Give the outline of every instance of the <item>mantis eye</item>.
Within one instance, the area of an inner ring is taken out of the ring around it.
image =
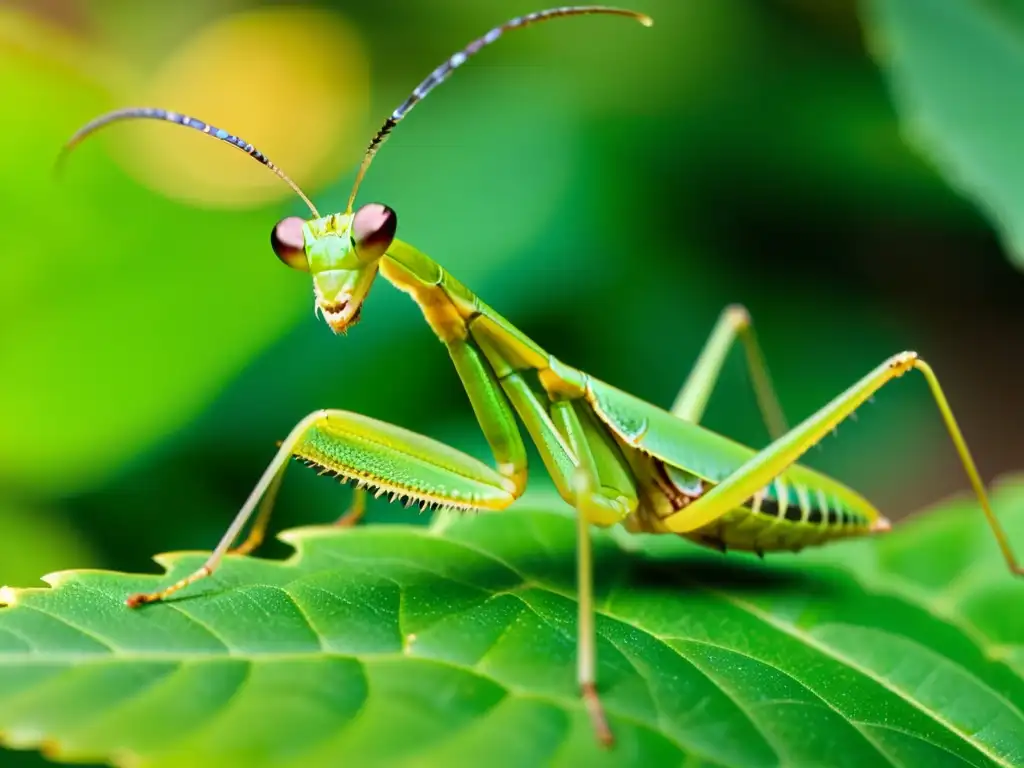
[[[304,246],[304,239],[303,230],[304,220],[296,216],[285,218],[278,222],[272,230],[271,239],[271,244],[275,253],[282,262],[291,268],[308,272],[309,268]]]
[[[374,261],[382,256],[393,241],[397,227],[397,215],[393,209],[378,203],[370,203],[360,208],[355,214],[351,229],[352,237],[357,254],[362,261]]]

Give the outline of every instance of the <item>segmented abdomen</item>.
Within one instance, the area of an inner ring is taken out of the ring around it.
[[[838,495],[822,489],[786,482],[781,477],[744,504],[701,528],[687,534],[687,538],[713,548],[763,552],[786,550],[792,551],[838,539],[868,534],[873,531],[874,517],[856,508]]]

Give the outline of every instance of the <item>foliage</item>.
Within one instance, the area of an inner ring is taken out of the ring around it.
[[[1024,157],[1019,150],[1018,137],[1024,124],[1024,101],[1020,97],[1019,84],[1024,73],[1024,17],[1017,2],[952,0],[922,3],[918,0],[861,0],[873,52],[888,77],[900,111],[906,136],[932,159],[947,181],[964,193],[982,209],[1007,242],[1007,251],[1019,263],[1024,265],[1024,218],[1020,202],[1024,193]]]
[[[857,3],[636,0],[657,22],[651,30],[615,19],[580,19],[516,34],[465,67],[397,130],[366,180],[364,197],[396,208],[401,236],[432,256],[522,330],[564,360],[655,403],[669,404],[723,305],[739,301],[750,307],[787,415],[795,423],[890,354],[914,347],[934,363],[986,477],[1024,465],[1018,371],[1008,355],[1024,333],[1024,274],[1012,270],[973,202],[1012,238],[1017,161],[1004,141],[1015,136],[1016,94],[992,101],[1008,80],[992,70],[1000,55],[1014,72],[1020,16],[1014,2],[868,2],[859,5],[885,76],[866,53]],[[361,324],[343,340],[330,334],[310,311],[308,277],[282,268],[266,245],[276,219],[305,211],[285,185],[240,153],[167,125],[120,125],[79,149],[57,179],[52,168],[61,143],[81,124],[107,108],[146,103],[188,111],[251,139],[302,185],[324,212],[344,206],[363,142],[418,81],[457,46],[503,18],[535,8],[525,0],[403,0],[399,14],[388,4],[315,0],[266,8],[254,0],[188,0],[164,4],[14,1],[0,7],[0,135],[5,171],[0,200],[7,224],[0,235],[0,583],[23,585],[52,567],[144,570],[150,553],[214,542],[292,424],[315,407],[342,407],[425,432],[483,457],[487,449],[445,354],[407,299],[384,285],[371,294]],[[950,448],[921,383],[895,384],[806,460],[861,489],[895,518],[962,485]],[[767,439],[736,353],[710,403],[707,425],[754,446]],[[293,472],[282,490],[280,527],[331,520],[346,507],[346,492],[310,473]],[[799,566],[845,601],[855,584],[831,566],[864,551],[856,573],[870,593],[914,586],[875,566],[874,549],[849,546],[809,569],[817,554],[804,553]],[[729,558],[727,573],[684,551],[684,606],[700,615],[711,594],[691,587],[697,576],[743,598],[763,598],[746,576],[776,572]],[[542,559],[529,535],[512,538],[537,557],[554,615],[566,618],[568,551]],[[576,724],[568,635],[551,661],[552,707]],[[793,763],[821,711],[800,708],[798,733],[759,740]],[[605,548],[606,579],[627,570],[639,596],[654,588],[647,565],[623,565]],[[332,538],[336,546],[423,537],[404,528]],[[371,501],[371,521],[421,524],[417,516]],[[922,124],[938,175],[902,139]],[[1007,621],[1004,602],[979,603],[971,622]],[[631,700],[629,675],[609,693],[609,706],[621,713]],[[70,584],[53,593],[23,593],[22,603],[60,601],[75,591]],[[40,765],[37,753],[0,751],[0,764]],[[506,745],[510,759],[545,742],[535,727],[532,739]],[[43,736],[27,726],[8,735],[34,744]],[[549,483],[533,454],[532,491]],[[925,599],[942,589],[942,574],[922,588]],[[265,554],[283,557],[288,547],[272,540]],[[718,698],[687,705],[696,718]],[[731,657],[708,674],[749,663]],[[958,554],[932,545],[954,568]]]
[[[600,686],[619,745],[600,755],[575,690],[574,522],[556,506],[457,519],[439,532],[419,527],[371,526],[345,531],[309,527],[284,534],[297,552],[284,562],[234,557],[208,582],[168,604],[130,611],[123,596],[182,575],[201,563],[201,554],[162,555],[166,577],[69,570],[47,578],[52,588],[6,591],[11,607],[0,611],[0,727],[10,745],[45,745],[49,754],[64,760],[99,759],[140,766],[333,766],[354,758],[361,765],[471,765],[485,752],[493,765],[632,765],[649,763],[727,766],[802,765],[1019,765],[1024,759],[1024,612],[1011,608],[1024,598],[1024,584],[1010,577],[975,502],[955,501],[887,536],[816,550],[804,562],[780,556],[763,565],[734,555],[726,559],[666,537],[630,539],[628,552],[608,533],[597,536]],[[1000,487],[995,505],[1019,542],[1024,532],[1024,479]]]

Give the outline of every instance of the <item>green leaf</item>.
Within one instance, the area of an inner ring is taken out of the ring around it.
[[[48,754],[62,760],[103,759],[132,766],[375,766],[478,765],[482,755],[494,766],[573,765],[1022,765],[1024,749],[1024,584],[1010,577],[976,503],[956,500],[886,536],[767,560],[702,551],[676,538],[595,534],[600,688],[618,743],[611,753],[598,749],[575,687],[574,522],[563,505],[522,503],[512,512],[460,518],[443,530],[381,525],[345,530],[306,528],[284,534],[297,553],[285,562],[233,557],[210,579],[172,602],[131,612],[122,603],[127,593],[164,584],[201,564],[198,552],[162,556],[166,577],[74,570],[47,577],[52,588],[3,591],[8,607],[0,611],[0,730],[11,747],[45,746]],[[996,489],[996,509],[1019,544],[1024,534],[1023,478]]]
[[[1020,149],[1020,137],[1024,132],[1024,103],[1019,86],[1024,78],[1024,16],[1015,4],[999,0],[862,0],[861,10],[873,54],[887,76],[908,139],[929,157],[948,183],[975,203],[1000,233],[1016,262],[1024,264],[1024,156]]]

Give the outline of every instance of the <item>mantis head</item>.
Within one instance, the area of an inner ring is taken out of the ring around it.
[[[390,208],[376,202],[361,206],[354,214],[337,214],[306,220],[299,217],[287,217],[278,222],[271,233],[271,244],[279,259],[287,266],[312,273],[316,310],[336,333],[344,332],[358,321],[363,302],[377,273],[379,261],[393,241],[397,226],[397,214]]]
[[[289,185],[310,209],[314,218],[307,220],[293,216],[281,220],[273,229],[271,243],[279,259],[289,267],[312,273],[316,309],[335,332],[343,332],[358,320],[362,304],[377,273],[379,261],[393,242],[398,218],[393,210],[381,204],[367,204],[353,212],[356,195],[370,163],[397,124],[434,88],[447,79],[452,72],[481,50],[499,39],[505,32],[560,17],[594,14],[607,14],[629,17],[648,27],[654,22],[646,15],[628,10],[598,6],[558,7],[511,19],[476,39],[435,68],[391,114],[370,142],[357,173],[345,212],[322,217],[305,193],[275,164],[249,142],[224,130],[184,114],[157,108],[135,107],[117,110],[98,117],[78,130],[66,144],[58,161],[87,136],[105,125],[127,119],[155,119],[195,129],[238,148],[265,166]]]

